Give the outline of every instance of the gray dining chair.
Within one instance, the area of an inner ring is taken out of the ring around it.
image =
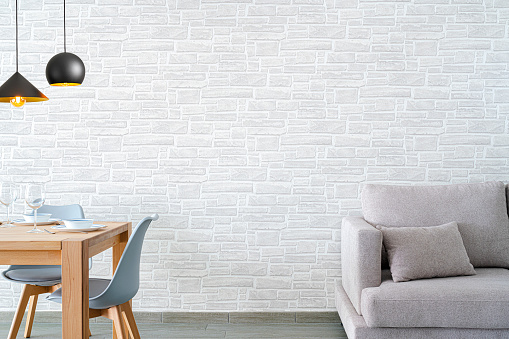
[[[125,320],[130,336],[135,339],[139,339],[140,337],[135,321],[129,301],[135,296],[139,288],[140,261],[143,242],[147,230],[152,221],[158,220],[159,216],[155,214],[141,220],[133,231],[131,236],[120,259],[116,270],[113,275],[112,279],[107,279],[89,278],[89,317],[93,318],[101,316],[113,320],[116,334],[118,339],[127,339],[123,324]],[[62,304],[62,289],[60,288],[47,297],[47,299]]]
[[[23,289],[11,327],[9,332],[8,339],[12,339],[16,338],[20,326],[28,303],[29,306],[24,335],[25,339],[30,337],[38,298],[39,294],[55,292],[60,286],[61,280],[61,265],[10,265],[8,269],[2,272],[2,276],[9,281],[16,283],[24,284]],[[84,213],[82,207],[78,204],[57,206],[51,205],[44,205],[38,209],[38,213],[51,213],[51,217],[59,219],[84,218]]]

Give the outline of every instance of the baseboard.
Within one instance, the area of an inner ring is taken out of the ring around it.
[[[199,323],[216,324],[235,323],[249,323],[253,324],[262,323],[340,323],[338,313],[333,311],[327,312],[313,312],[308,312],[133,312],[137,323]],[[35,322],[48,323],[61,323],[61,311],[37,311],[35,318]],[[14,315],[14,311],[0,311],[0,323],[10,323]],[[110,320],[103,318],[90,319],[91,323],[98,322],[108,322]]]

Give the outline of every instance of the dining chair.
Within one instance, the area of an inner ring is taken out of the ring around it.
[[[39,294],[55,292],[60,286],[61,280],[61,265],[10,265],[8,269],[2,272],[2,276],[9,281],[16,283],[24,284],[23,290],[18,304],[8,337],[8,339],[12,339],[16,338],[20,326],[28,303],[29,305],[28,312],[26,321],[24,337],[29,338],[31,333],[38,297]],[[72,205],[64,205],[60,206],[50,205],[44,205],[39,208],[38,212],[45,213],[51,213],[51,217],[59,219],[84,218],[84,213],[82,207],[77,203]]]
[[[118,339],[128,339],[123,324],[127,325],[128,332],[133,339],[140,339],[140,337],[131,308],[130,301],[136,294],[139,288],[140,260],[143,241],[147,230],[151,222],[158,220],[159,216],[155,214],[141,220],[136,227],[128,241],[112,279],[107,279],[89,278],[89,317],[93,318],[101,316],[113,320],[116,334]],[[47,297],[47,299],[62,304],[62,289],[59,288]]]

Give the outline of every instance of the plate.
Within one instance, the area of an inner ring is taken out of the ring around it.
[[[17,219],[12,221],[13,224],[24,226],[32,226],[35,224],[32,222],[27,222],[23,219]],[[49,219],[49,221],[43,222],[37,222],[37,226],[51,225],[54,224],[58,223],[60,220],[61,219]]]
[[[92,232],[107,227],[106,225],[95,224],[90,227],[86,228],[79,228],[81,229],[75,228],[68,228],[64,225],[56,225],[51,227],[51,229],[58,231],[65,232]]]

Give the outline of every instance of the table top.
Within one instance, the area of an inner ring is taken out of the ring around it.
[[[9,228],[0,228],[0,250],[26,250],[30,251],[43,250],[61,250],[63,241],[71,240],[72,241],[83,241],[88,240],[89,247],[129,230],[130,222],[105,222],[99,221],[94,224],[101,224],[107,227],[91,232],[84,233],[78,232],[61,232],[50,229],[52,225],[38,226],[39,229],[48,229],[56,234],[44,233],[26,233],[34,226],[18,226]]]

